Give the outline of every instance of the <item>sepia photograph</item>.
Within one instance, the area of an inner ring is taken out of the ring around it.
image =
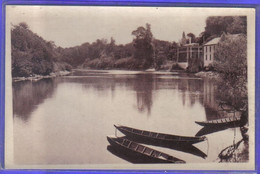
[[[126,169],[195,170],[255,170],[255,8],[153,7],[94,6],[6,5],[6,28],[5,79],[6,83],[5,100],[5,167],[11,169]]]

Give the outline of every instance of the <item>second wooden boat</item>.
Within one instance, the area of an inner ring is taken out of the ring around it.
[[[167,154],[148,147],[121,137],[118,138],[114,137],[107,137],[107,139],[111,145],[115,147],[118,151],[120,151],[125,154],[125,153],[129,153],[128,154],[136,157],[143,161],[143,163],[184,163],[186,162],[182,160]]]
[[[206,141],[206,137],[194,137],[182,136],[167,134],[160,133],[141,130],[125,126],[114,125],[118,130],[127,136],[128,136],[132,139],[137,139],[144,140],[148,142],[151,141],[162,144],[174,145],[179,144],[192,144],[204,141],[205,139]]]
[[[202,126],[225,126],[236,127],[241,125],[241,121],[239,117],[227,117],[229,118],[215,119],[217,120],[203,121],[196,121],[194,122]]]

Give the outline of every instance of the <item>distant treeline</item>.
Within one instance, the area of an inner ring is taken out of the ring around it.
[[[142,27],[139,27],[131,33],[136,37],[131,43],[123,45],[117,45],[112,36],[109,42],[105,39],[98,39],[92,43],[85,43],[79,46],[64,48],[58,47],[51,41],[46,41],[35,33],[31,31],[26,23],[21,23],[12,27],[11,33],[12,55],[12,77],[25,77],[32,76],[36,74],[41,75],[47,75],[53,72],[64,70],[70,70],[77,67],[99,69],[120,69],[139,70],[146,69],[153,66],[154,62],[154,57],[160,52],[160,57],[165,60],[170,57],[170,51],[172,43],[165,41],[161,41],[153,38],[149,24],[146,25],[146,28]]]
[[[79,66],[83,68],[104,69],[118,69],[139,70],[146,69],[154,66],[154,59],[158,52],[163,52],[162,58],[165,60],[170,57],[170,51],[172,43],[165,41],[158,40],[153,38],[151,31],[150,25],[148,23],[145,28],[143,27],[139,27],[131,33],[135,37],[132,42],[124,45],[120,44],[118,46],[112,36],[109,41],[105,39],[98,39],[92,43],[85,43],[80,46],[73,47],[64,49],[59,47],[58,50],[62,55],[64,61],[75,67]]]
[[[92,43],[85,43],[79,46],[65,48],[57,47],[53,41],[46,41],[35,33],[31,31],[26,23],[21,23],[12,27],[11,33],[12,55],[12,77],[25,77],[32,76],[36,74],[41,75],[47,75],[53,72],[64,70],[70,70],[74,68],[111,69],[143,70],[152,67],[159,69],[163,64],[169,60],[176,60],[176,48],[189,42],[189,39],[185,37],[185,33],[180,43],[159,40],[154,38],[152,33],[150,24],[146,24],[146,27],[141,26],[139,27],[131,33],[134,37],[133,42],[123,45],[117,45],[115,40],[112,36],[110,40],[102,39],[98,39]],[[196,37],[193,33],[189,33],[186,35],[190,38],[191,42],[201,44],[215,37],[220,36],[223,32],[233,34],[242,33],[246,34],[246,17],[227,17],[207,17],[205,31]]]

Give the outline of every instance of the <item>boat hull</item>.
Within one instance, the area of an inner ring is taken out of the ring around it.
[[[143,135],[142,133],[135,133],[134,131],[139,132],[137,131],[142,131],[143,133],[149,131],[145,131],[127,127],[123,126],[118,126],[114,125],[117,129],[128,137],[136,141],[140,142],[140,141],[145,143],[148,144],[154,144],[159,146],[163,146],[182,145],[188,145],[198,143],[203,141],[206,140],[206,137],[187,137],[172,135],[159,133],[153,132],[149,132],[149,135],[147,132],[147,135]],[[129,131],[129,129],[132,129],[132,131]],[[163,138],[165,137],[170,137],[168,138]]]
[[[185,163],[185,161],[175,158],[169,155],[173,160],[170,160],[158,158],[152,155],[150,156],[146,154],[136,151],[130,148],[128,148],[118,143],[114,140],[116,138],[107,137],[108,142],[112,145],[113,148],[116,153],[127,155],[130,158],[138,158],[139,163]],[[142,145],[142,147],[144,147],[148,149],[152,149],[147,147]],[[158,153],[162,153],[163,152],[155,151]],[[166,153],[165,155],[167,155]]]
[[[195,123],[199,124],[197,125],[206,126],[219,126],[234,127],[238,127],[242,126],[241,120],[238,118],[225,118],[221,119],[208,121],[195,121]]]

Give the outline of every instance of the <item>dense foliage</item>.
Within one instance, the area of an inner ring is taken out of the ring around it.
[[[146,24],[146,28],[142,27],[138,27],[137,30],[133,31],[132,34],[133,36],[134,34],[135,38],[133,41],[135,50],[134,51],[134,58],[139,60],[141,62],[142,66],[144,69],[148,68],[152,66],[154,62],[154,47],[152,43],[153,37],[150,24]]]
[[[247,32],[247,20],[246,16],[211,16],[206,19],[206,23],[205,32],[203,32],[201,36],[203,37],[204,41],[207,41],[215,37],[221,36],[222,33],[237,34],[241,33],[246,34]]]
[[[130,57],[132,56],[133,48],[132,44],[121,45],[117,45],[116,46],[115,41],[112,37],[109,44],[106,39],[98,39],[94,42],[90,44],[91,43],[85,43],[79,46],[77,46],[69,48],[59,48],[59,52],[60,52],[63,58],[63,60],[70,64],[74,67],[80,66],[87,67],[89,66],[95,68],[99,68],[98,64],[96,67],[95,62],[102,62],[102,60],[106,58],[106,59],[109,58],[114,61],[115,60],[122,58]],[[95,59],[100,59],[99,61]]]
[[[52,72],[63,70],[70,70],[72,67],[77,68],[110,69],[118,69],[141,70],[156,66],[157,69],[160,69],[161,65],[167,62],[168,59],[173,59],[175,53],[172,49],[172,45],[170,42],[154,39],[152,34],[150,25],[146,23],[146,28],[140,27],[133,31],[131,35],[135,36],[132,42],[124,45],[117,45],[115,40],[111,37],[110,42],[105,39],[98,39],[92,43],[85,43],[79,46],[67,48],[57,47],[52,41],[48,42],[36,34],[31,31],[26,23],[20,23],[19,25],[13,26],[11,33],[12,53],[12,73],[13,77],[25,77],[37,75],[48,75]],[[177,47],[176,42],[174,47]]]
[[[214,67],[216,71],[220,74],[222,78],[219,83],[218,88],[221,92],[220,93],[219,99],[225,102],[226,104],[235,108],[235,110],[239,110],[247,112],[247,107],[248,103],[247,96],[248,98],[247,91],[247,42],[246,35],[242,34],[235,35],[223,35],[217,48],[215,52],[215,60]]]
[[[43,39],[36,34],[31,31],[25,23],[21,23],[18,25],[13,27],[11,31],[11,39],[12,73],[12,77],[21,77],[21,76],[25,77],[32,76],[36,74],[41,75],[48,75],[52,72],[63,70],[70,70],[71,66],[61,61],[60,60],[60,55],[55,50],[55,44],[52,42],[48,42]]]
[[[167,41],[164,41],[155,39],[153,40],[154,52],[154,65],[156,70],[164,69],[163,65],[168,64],[166,63],[176,58],[177,59],[176,51],[177,45],[174,41],[174,43],[171,43]],[[166,69],[169,69],[167,66]]]
[[[106,39],[98,39],[92,43],[85,43],[80,46],[73,47],[69,48],[57,48],[62,56],[64,61],[68,63],[74,67],[78,67],[98,69],[118,69],[141,70],[146,69],[154,66],[154,63],[159,66],[167,60],[167,58],[171,58],[173,53],[170,52],[171,43],[154,39],[151,30],[151,26],[147,23],[146,28],[142,27],[139,27],[131,33],[135,37],[132,42],[124,45],[117,45],[115,39],[111,38],[109,43]]]

